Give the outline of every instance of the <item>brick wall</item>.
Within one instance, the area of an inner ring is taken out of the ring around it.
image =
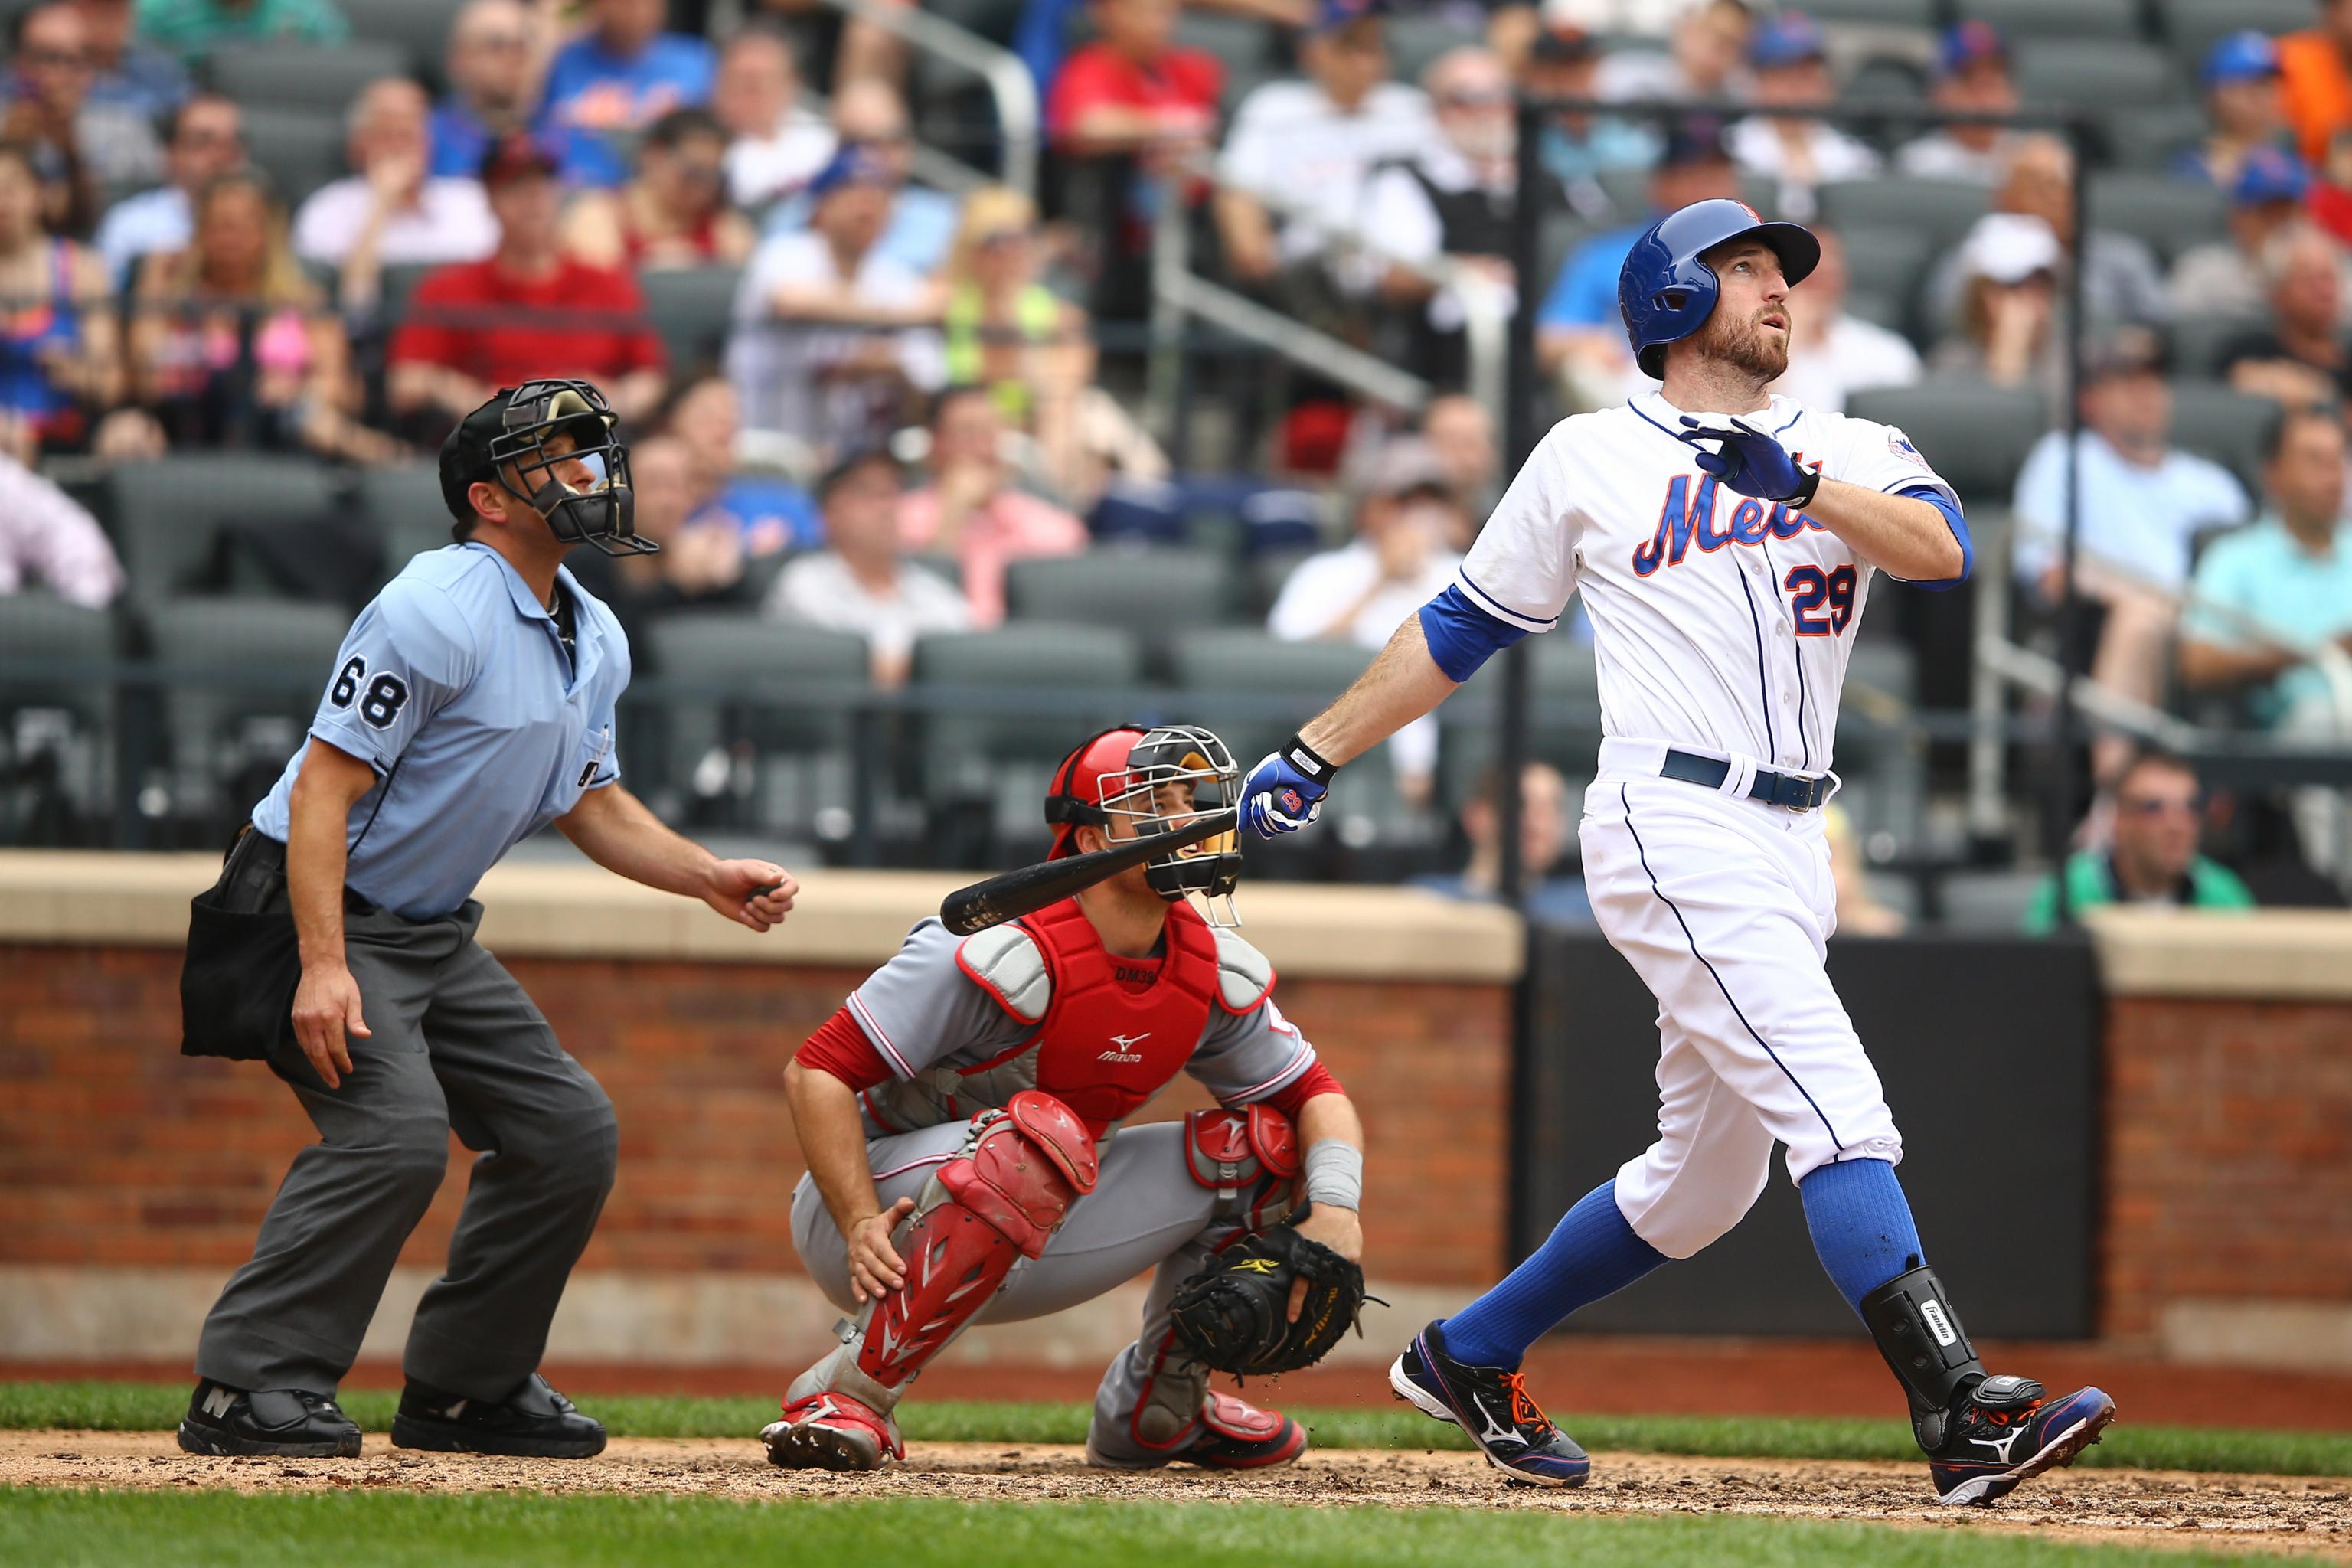
[[[294,1151],[314,1135],[290,1093],[263,1068],[178,1057],[177,950],[0,945],[0,1263],[230,1267],[247,1256],[257,1221]],[[803,1167],[778,1089],[782,1063],[866,971],[742,964],[519,959],[510,965],[572,1052],[603,1081],[617,1105],[623,1137],[621,1176],[583,1268],[628,1271],[793,1269],[788,1195]],[[1281,1000],[1356,1098],[1376,1146],[1367,1174],[1368,1245],[1380,1279],[1435,1284],[1483,1282],[1502,1260],[1507,993],[1491,984],[1284,982]],[[460,1163],[404,1258],[420,1267],[437,1263],[463,1194]],[[1171,1116],[1205,1100],[1182,1079],[1145,1117]]]
[[[2186,1301],[2266,1301],[2341,1305],[2352,1298],[2352,1003],[2118,996],[2108,1002],[2104,1328],[2113,1337],[2143,1338],[2159,1331],[2167,1304]]]

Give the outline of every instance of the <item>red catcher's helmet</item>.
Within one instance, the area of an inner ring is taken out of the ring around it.
[[[1054,828],[1048,859],[1059,858],[1077,853],[1075,843],[1076,829],[1084,824],[1107,828],[1109,818],[1105,804],[1121,798],[1133,789],[1135,781],[1126,775],[1129,752],[1147,732],[1140,726],[1125,725],[1097,732],[1071,752],[1054,772],[1045,802],[1045,818]]]

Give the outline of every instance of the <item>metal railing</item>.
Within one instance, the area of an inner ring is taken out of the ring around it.
[[[821,0],[828,7],[885,31],[922,50],[980,77],[992,97],[1003,142],[1003,182],[1025,195],[1035,196],[1041,146],[1041,118],[1034,80],[1020,57],[952,22],[913,5],[879,5],[874,0]]]

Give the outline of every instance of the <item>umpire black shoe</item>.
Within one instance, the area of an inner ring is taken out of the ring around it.
[[[579,1458],[598,1455],[606,1446],[607,1435],[602,1424],[582,1413],[535,1373],[501,1401],[489,1401],[442,1392],[413,1380],[406,1384],[390,1434],[395,1447],[425,1450],[533,1458]]]
[[[2084,1449],[2098,1442],[2117,1412],[2113,1398],[2093,1385],[2053,1399],[2037,1380],[2002,1373],[1982,1379],[1954,1405],[1948,1417],[1915,1419],[1941,1502],[1957,1505],[1990,1503],[2034,1476],[2070,1464]]]
[[[292,1458],[356,1458],[362,1451],[361,1429],[326,1395],[298,1389],[247,1391],[200,1379],[177,1435],[179,1447],[189,1454]]]
[[[1454,1360],[1444,1352],[1441,1323],[1433,1321],[1391,1366],[1390,1381],[1395,1394],[1435,1419],[1451,1422],[1466,1433],[1491,1464],[1515,1480],[1560,1489],[1584,1486],[1591,1468],[1588,1455],[1552,1424],[1527,1392],[1522,1373],[1497,1367],[1472,1366]]]

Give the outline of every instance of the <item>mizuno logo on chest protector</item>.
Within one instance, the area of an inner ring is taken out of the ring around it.
[[[1675,476],[1667,487],[1657,528],[1652,539],[1636,548],[1631,561],[1635,574],[1646,578],[1664,567],[1682,564],[1694,540],[1702,552],[1713,552],[1730,543],[1757,547],[1771,537],[1789,540],[1809,528],[1820,531],[1822,525],[1808,515],[1790,512],[1785,507],[1739,496],[1727,521],[1719,529],[1715,520],[1720,490],[1717,479],[1685,474]]]

